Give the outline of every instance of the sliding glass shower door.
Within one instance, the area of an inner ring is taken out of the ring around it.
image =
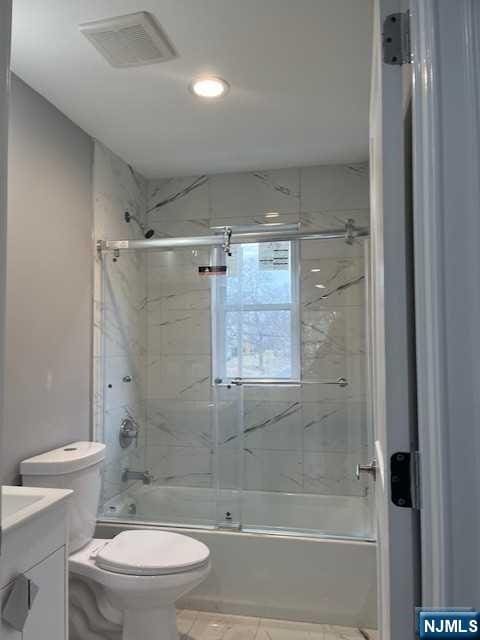
[[[354,479],[355,465],[366,461],[371,444],[368,425],[365,270],[362,244],[348,245],[342,240],[292,240],[236,243],[227,258],[219,247],[187,246],[105,252],[103,259],[103,434],[108,446],[104,486],[103,515],[170,526],[227,528],[292,534],[372,537],[368,483]],[[120,437],[123,427],[132,427],[134,436],[128,442]],[[131,473],[144,472],[144,482]]]
[[[339,239],[324,243],[308,240],[298,244],[294,242],[268,242],[235,246],[226,277],[215,282],[213,298],[213,361],[218,393],[229,415],[227,421],[218,414],[218,498],[221,504],[216,524],[224,526],[224,518],[234,512],[233,524],[244,530],[372,538],[371,499],[368,482],[355,478],[355,465],[367,462],[372,443],[368,412],[368,380],[366,292],[366,269],[363,245],[349,246]],[[232,472],[236,482],[225,485],[222,476],[223,467]]]
[[[214,526],[217,520],[215,499],[216,449],[216,394],[211,382],[211,295],[209,278],[201,275],[203,268],[210,266],[210,246],[145,251],[141,249],[105,252],[102,258],[103,280],[101,309],[103,393],[99,395],[103,410],[103,437],[108,447],[103,487],[103,515],[146,522],[186,526]],[[145,472],[145,483],[131,476],[129,471]],[[121,430],[128,427],[133,438],[120,438]]]
[[[152,497],[156,518],[163,523],[192,526],[214,526],[217,520],[215,486],[217,470],[217,395],[211,380],[211,328],[212,300],[209,273],[211,248],[199,246],[147,252],[147,292],[146,305],[147,327],[146,397],[147,431],[146,466],[155,478],[155,488],[147,491]]]
[[[244,444],[244,418],[243,388],[235,384],[225,383],[218,381],[214,382],[215,414],[215,431],[216,439],[214,469],[215,468],[214,480],[216,511],[216,526],[220,528],[233,529],[241,529],[243,520],[242,511],[243,504],[244,470],[243,460]]]
[[[254,486],[249,458],[258,458],[248,443],[264,440],[269,420],[264,426],[260,411],[256,414],[259,424],[248,424],[251,411],[251,390],[256,388],[256,381],[262,385],[262,395],[270,393],[275,384],[299,379],[298,271],[295,267],[297,260],[297,246],[291,241],[237,244],[231,248],[231,254],[227,260],[227,275],[212,281],[213,319],[212,361],[214,382],[217,393],[218,434],[217,449],[217,509],[219,526],[245,526],[245,516],[251,509],[253,493],[249,493]],[[272,490],[279,491],[281,487],[271,486]]]

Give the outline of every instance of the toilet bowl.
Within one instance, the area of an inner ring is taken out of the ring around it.
[[[132,530],[123,532],[110,540],[93,538],[100,496],[101,480],[100,466],[105,456],[105,444],[90,442],[76,442],[66,446],[23,461],[20,468],[24,485],[74,489],[74,493],[69,505],[70,551],[69,564],[70,576],[85,582],[84,594],[88,584],[97,604],[95,613],[97,621],[103,614],[106,625],[122,631],[122,640],[178,640],[175,607],[176,600],[202,582],[210,572],[210,554],[207,545],[187,536],[160,530]],[[73,619],[88,623],[88,610],[79,613],[77,605]],[[75,590],[78,602],[82,599],[82,587]],[[101,633],[96,633],[95,638],[103,637]],[[81,631],[73,634],[82,637]]]
[[[175,601],[206,579],[211,567],[209,549],[202,543],[183,535],[163,531],[136,530],[121,533],[112,540],[94,539],[80,550],[69,557],[69,568],[72,576],[79,576],[101,586],[108,603],[123,614],[123,640],[177,640]]]

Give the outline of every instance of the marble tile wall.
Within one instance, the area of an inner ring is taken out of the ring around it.
[[[125,491],[132,484],[122,482],[121,475],[124,468],[145,469],[145,449],[146,327],[146,268],[145,255],[138,252],[122,252],[118,259],[112,254],[97,255],[95,263],[94,315],[94,421],[96,438],[107,443],[107,457],[104,469],[103,502]],[[139,238],[141,233],[137,226],[124,220],[126,210],[143,220],[145,214],[147,182],[129,166],[97,141],[94,153],[94,216],[95,240]],[[138,424],[140,431],[138,442],[125,449],[120,448],[119,437],[120,422],[129,417]]]
[[[245,489],[364,496],[367,485],[354,479],[353,470],[357,462],[366,460],[367,436],[365,308],[365,275],[363,245],[359,242],[349,247],[343,240],[301,242],[301,331],[302,387],[290,389],[281,388],[259,389],[244,387],[243,435],[238,432],[238,390],[222,390],[216,398],[210,384],[211,352],[210,323],[210,281],[197,276],[197,266],[208,263],[208,251],[185,249],[147,255],[147,373],[146,399],[147,415],[147,466],[162,484],[214,487],[216,472],[223,487],[232,488],[242,478]],[[304,230],[322,230],[341,227],[351,217],[359,227],[369,223],[369,189],[367,164],[355,164],[168,179],[149,182],[146,219],[160,237],[211,234],[211,227],[229,225],[258,225],[273,221],[266,213],[278,213],[275,222],[297,224]],[[343,376],[350,382],[345,388],[318,383]],[[212,416],[216,404],[220,413],[216,432]],[[218,468],[213,455],[216,438],[219,444]],[[239,446],[244,450],[240,459],[237,454]]]

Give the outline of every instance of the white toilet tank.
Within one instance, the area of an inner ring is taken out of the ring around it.
[[[20,462],[20,468],[23,486],[72,489],[74,493],[69,502],[70,553],[73,553],[89,542],[93,538],[100,498],[101,482],[101,464],[105,457],[105,444],[92,442],[76,442],[45,453]]]

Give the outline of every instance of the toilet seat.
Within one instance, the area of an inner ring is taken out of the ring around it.
[[[80,550],[69,556],[69,570],[72,574],[84,577],[107,587],[115,585],[119,587],[134,585],[140,589],[141,584],[148,591],[156,585],[177,585],[181,582],[188,583],[194,575],[208,575],[211,566],[210,559],[203,565],[198,566],[191,570],[168,574],[156,575],[124,574],[106,570],[97,565],[95,557],[100,548],[110,543],[112,540],[100,539],[94,539]]]
[[[120,532],[116,537],[97,548],[91,556],[94,560],[97,567],[107,571],[124,575],[149,576],[157,576],[175,574],[191,571],[203,567],[208,563],[210,555],[208,547],[201,542],[184,535],[163,531],[141,530]]]

